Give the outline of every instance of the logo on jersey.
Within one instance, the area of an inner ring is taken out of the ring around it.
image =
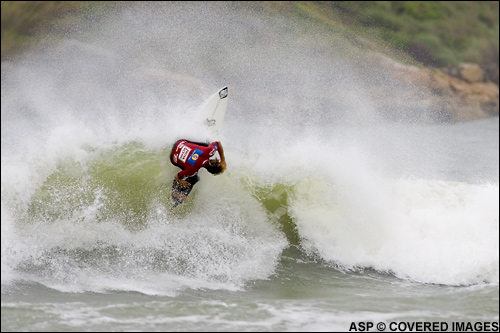
[[[196,149],[195,149],[193,153],[191,155],[187,161],[188,164],[194,165],[202,153],[202,150]]]
[[[189,155],[189,154],[192,150],[192,149],[184,145],[178,147],[181,147],[181,151],[179,152],[178,157],[181,161],[185,163]]]

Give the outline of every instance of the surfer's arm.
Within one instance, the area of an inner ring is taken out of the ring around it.
[[[222,167],[222,172],[224,172],[226,168],[226,164],[224,152],[223,148],[220,142],[221,141],[217,141],[218,150],[219,154],[221,161],[220,159],[220,164]]]

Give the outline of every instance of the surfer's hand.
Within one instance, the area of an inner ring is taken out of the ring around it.
[[[190,183],[185,180],[179,178],[177,173],[175,176],[175,180],[177,181],[180,186],[185,187],[189,187],[190,185]]]

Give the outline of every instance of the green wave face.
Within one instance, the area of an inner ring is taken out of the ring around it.
[[[289,199],[293,196],[295,185],[278,184],[266,186],[257,186],[249,187],[248,189],[253,195],[262,205],[266,210],[269,216],[278,223],[280,229],[286,236],[290,244],[299,245],[300,239],[297,228],[292,218],[289,214]]]
[[[17,257],[16,269],[45,283],[66,285],[70,280],[86,281],[94,276],[110,279],[130,279],[137,281],[152,279],[165,280],[166,286],[155,286],[155,291],[163,294],[172,292],[172,283],[182,289],[193,279],[210,288],[236,288],[249,280],[267,278],[274,272],[281,253],[288,244],[275,222],[273,214],[283,210],[281,206],[286,203],[285,187],[273,189],[248,187],[227,174],[223,177],[213,177],[204,171],[200,172],[201,179],[184,204],[171,210],[170,192],[173,176],[179,170],[168,161],[170,146],[160,150],[153,150],[140,143],[132,142],[103,149],[86,148],[87,158],[83,162],[74,157],[61,160],[54,172],[48,176],[31,198],[28,208],[19,221],[21,230],[26,239],[20,247],[28,249]],[[99,286],[105,289],[115,288],[112,282],[109,286]],[[261,202],[255,192],[264,197]]]
[[[168,207],[170,203],[169,195],[170,187],[170,180],[167,174],[169,170],[164,167],[168,158],[168,152],[164,151],[160,153],[146,149],[141,143],[133,142],[124,145],[104,150],[91,152],[94,157],[83,163],[70,159],[60,162],[55,172],[50,175],[32,197],[27,216],[32,220],[38,220],[42,219],[48,222],[54,222],[61,219],[78,219],[93,218],[99,221],[118,219],[128,227],[133,229],[145,227],[148,209],[152,202],[158,203]]]
[[[50,175],[32,197],[29,205],[27,217],[30,222],[48,222],[53,223],[59,220],[93,219],[99,221],[118,221],[131,229],[140,229],[146,226],[152,210],[159,207],[168,211],[172,206],[170,195],[172,177],[178,169],[169,163],[169,147],[159,151],[148,150],[142,143],[131,142],[126,144],[98,151],[88,148],[91,158],[84,162],[69,158],[60,162],[55,172]],[[241,178],[241,182],[237,182],[236,188],[224,187],[229,190],[247,192],[264,208],[271,219],[278,221],[288,238],[293,239],[293,243],[298,243],[298,236],[287,210],[289,197],[295,186],[282,184],[256,185]],[[195,203],[198,184],[190,196],[188,201],[175,212],[185,215]]]

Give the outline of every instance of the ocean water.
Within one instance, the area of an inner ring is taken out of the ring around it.
[[[368,65],[369,60],[339,34],[254,6],[225,3],[176,3],[135,5],[84,18],[77,29],[55,32],[56,41],[14,62],[2,63],[1,164],[1,331],[416,331],[415,324],[437,323],[442,330],[455,332],[471,324],[474,330],[499,330],[499,118],[495,117],[464,123],[453,123],[432,117],[434,107],[423,91],[406,85]],[[229,85],[229,103],[223,130],[218,137],[224,146],[228,169],[222,176],[212,176],[204,170],[187,203],[172,212],[169,191],[176,168],[167,161],[170,148],[178,137],[204,141],[209,134],[197,119],[197,110],[211,94],[224,85]],[[374,84],[387,93],[401,94],[405,103],[393,106],[398,118],[384,116],[370,87]],[[418,100],[423,109],[409,108]]]

